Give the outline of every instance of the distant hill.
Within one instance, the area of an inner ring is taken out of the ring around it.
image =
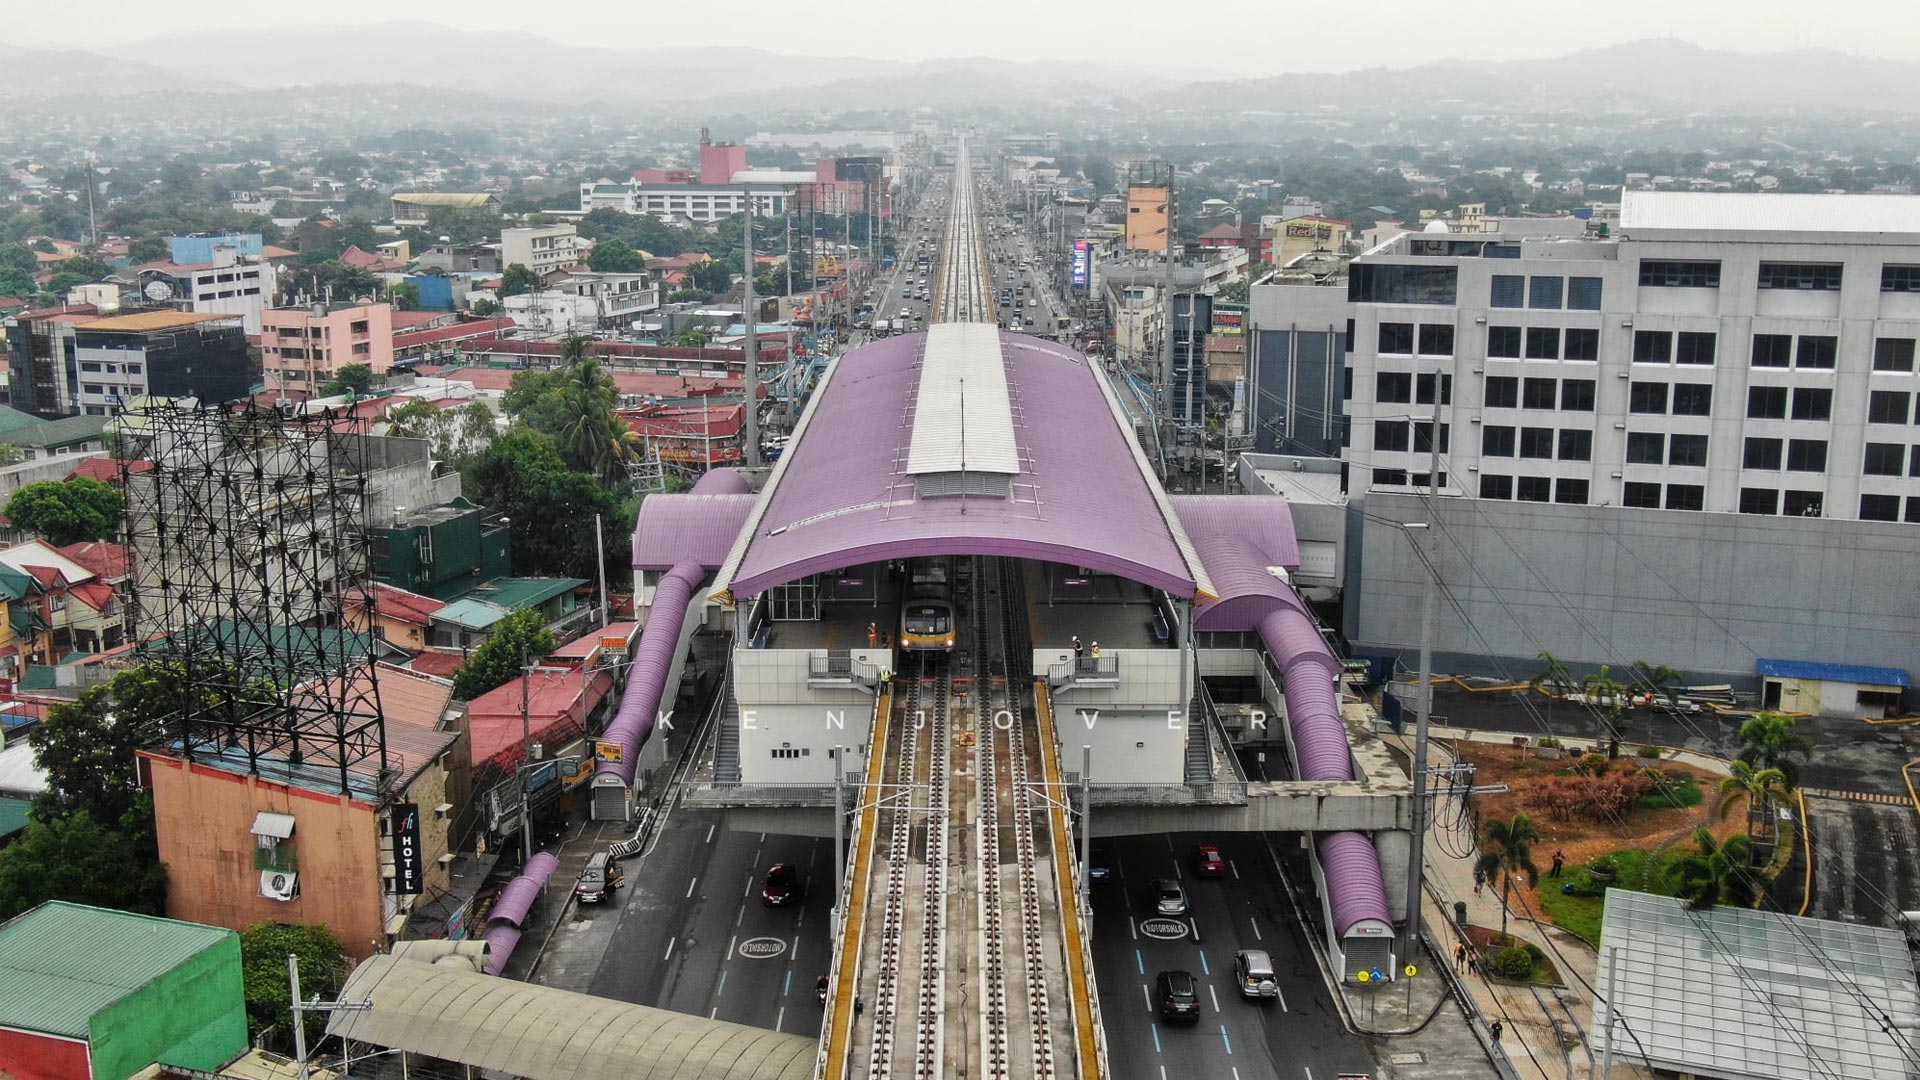
[[[1750,54],[1704,48],[1674,39],[1651,39],[1580,51],[1560,57],[1485,63],[1450,61],[1398,69],[1377,68],[1336,74],[1292,74],[1261,79],[1207,82],[1176,88],[1158,97],[1159,103],[1269,110],[1332,108],[1377,110],[1441,103],[1463,108],[1610,111],[1716,111],[1746,108],[1894,112],[1920,111],[1920,63],[1859,56],[1828,50]]]
[[[110,57],[96,52],[21,48],[0,44],[0,99],[27,97],[41,98],[90,93],[110,94],[160,86],[176,90],[207,90],[233,87],[198,75],[185,75],[156,65]]]

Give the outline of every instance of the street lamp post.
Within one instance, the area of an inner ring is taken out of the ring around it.
[[[1412,765],[1412,829],[1408,875],[1406,937],[1401,953],[1405,962],[1414,963],[1419,948],[1425,834],[1427,815],[1427,775],[1432,694],[1431,638],[1433,633],[1434,605],[1438,584],[1438,572],[1431,547],[1423,552],[1417,543],[1413,544],[1427,572],[1422,598],[1415,742]],[[1434,382],[1434,412],[1429,432],[1430,458],[1428,493],[1428,521],[1402,525],[1411,544],[1416,530],[1432,535],[1432,525],[1437,519],[1439,448],[1441,436],[1440,380],[1437,372]]]

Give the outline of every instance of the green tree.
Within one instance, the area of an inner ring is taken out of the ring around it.
[[[1626,714],[1629,704],[1625,686],[1612,678],[1610,665],[1602,665],[1599,671],[1585,676],[1581,681],[1582,693],[1588,704],[1602,708],[1609,736],[1609,756],[1616,754],[1619,741],[1622,737],[1621,719]]]
[[[61,267],[62,272],[80,275],[87,282],[97,281],[106,277],[112,273],[112,269],[100,259],[90,256],[79,256],[65,262]]]
[[[1576,683],[1568,666],[1549,652],[1542,650],[1537,657],[1544,665],[1543,671],[1530,680],[1529,685],[1534,689],[1553,697],[1563,696],[1573,690]]]
[[[0,266],[0,295],[22,298],[29,298],[39,290],[31,273],[9,266]]]
[[[302,993],[307,998],[317,995],[324,1000],[335,1000],[350,968],[342,943],[327,926],[261,922],[249,927],[241,936],[243,987],[250,1037],[256,1037],[272,1027],[290,1031],[290,987],[287,956],[297,957]],[[304,1019],[310,1046],[324,1034],[325,1016],[310,1014]]]
[[[518,677],[524,663],[545,658],[555,647],[555,641],[539,611],[524,609],[512,612],[495,624],[491,634],[453,674],[453,693],[456,698],[469,701]]]
[[[23,486],[8,500],[5,513],[13,525],[40,535],[56,546],[109,539],[117,529],[124,506],[120,492],[111,485],[89,478],[82,477],[61,481],[41,481]]]
[[[1719,842],[1705,826],[1699,826],[1692,835],[1698,851],[1686,855],[1669,866],[1666,883],[1674,895],[1687,900],[1690,908],[1703,909],[1719,904],[1752,908],[1764,890],[1764,874],[1755,864],[1755,846],[1751,837],[1738,835]]]
[[[602,516],[608,553],[623,550],[632,530],[637,503],[620,499],[593,476],[569,470],[550,437],[518,422],[463,465],[463,484],[472,499],[511,518],[511,555],[517,572],[594,578],[598,567],[593,516]],[[605,563],[610,580],[622,580],[632,572],[612,556]]]
[[[685,348],[702,348],[712,340],[713,335],[711,331],[705,328],[694,328],[685,331],[680,334],[676,342],[678,346]]]
[[[634,273],[644,270],[644,257],[624,241],[616,237],[611,237],[595,243],[589,258],[589,268],[595,272]]]
[[[516,263],[508,266],[503,273],[501,284],[496,291],[499,298],[502,299],[531,292],[541,284],[539,276],[527,266]]]
[[[33,820],[14,842],[0,851],[0,920],[5,920],[48,900],[61,900],[153,915],[166,913],[166,870],[158,860],[150,797],[142,793],[118,829],[104,826],[84,811],[48,820]]]
[[[1506,934],[1511,888],[1515,874],[1524,874],[1529,884],[1537,883],[1539,872],[1531,856],[1532,845],[1542,837],[1527,814],[1521,813],[1509,820],[1497,819],[1487,822],[1482,831],[1482,840],[1485,847],[1476,864],[1476,872],[1491,881],[1498,874],[1502,891],[1502,934]]]
[[[38,272],[38,261],[33,250],[20,243],[0,245],[0,265],[24,271],[30,274]]]
[[[474,315],[482,317],[494,316],[500,309],[500,304],[492,299],[483,297],[474,301],[470,308]]]
[[[333,378],[322,385],[320,393],[324,396],[333,396],[350,393],[357,398],[367,396],[375,383],[376,377],[371,367],[365,364],[346,364],[337,369]]]
[[[84,275],[62,271],[51,276],[44,286],[44,291],[49,294],[62,297],[73,289],[81,285],[89,283],[92,279]]]
[[[170,258],[170,247],[165,239],[157,236],[149,236],[132,241],[129,246],[129,258],[135,264],[166,260]]]
[[[1250,283],[1245,280],[1236,280],[1227,282],[1220,286],[1217,292],[1217,299],[1224,301],[1243,303],[1247,302],[1249,295]]]
[[[402,281],[389,287],[388,292],[389,301],[397,310],[406,311],[420,310],[421,294],[418,285],[411,282]]]
[[[1747,830],[1749,836],[1772,835],[1770,808],[1777,802],[1785,799],[1792,791],[1792,784],[1785,772],[1777,768],[1757,768],[1749,762],[1736,759],[1730,765],[1730,773],[1720,784],[1721,801],[1720,814],[1724,820],[1735,805],[1745,805],[1747,812]]]
[[[1796,755],[1804,761],[1813,753],[1815,746],[1811,739],[1792,730],[1793,718],[1779,712],[1761,712],[1743,722],[1738,734],[1744,748],[1737,755],[1739,760],[1764,769],[1777,769],[1783,774],[1789,788],[1798,786],[1798,764],[1791,759]]]

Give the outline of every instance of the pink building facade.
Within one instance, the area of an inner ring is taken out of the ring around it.
[[[347,364],[366,364],[376,376],[384,376],[394,363],[391,305],[382,303],[362,306],[270,309],[263,313],[261,343],[263,376],[268,390],[304,391],[315,394]]]

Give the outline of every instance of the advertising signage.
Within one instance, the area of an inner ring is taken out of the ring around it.
[[[1071,262],[1071,286],[1078,288],[1087,287],[1089,275],[1089,242],[1084,239],[1076,239],[1073,243]]]
[[[391,833],[393,844],[396,893],[418,895],[424,890],[424,862],[421,844],[419,810],[417,803],[401,803],[393,806],[391,812]]]

